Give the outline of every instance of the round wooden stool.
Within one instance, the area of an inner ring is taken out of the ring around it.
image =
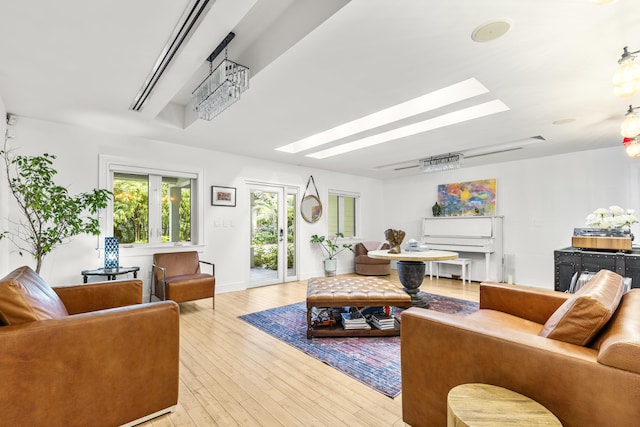
[[[501,426],[562,426],[558,419],[542,405],[523,395],[501,387],[484,384],[464,384],[453,388],[448,394],[447,403],[447,427]]]

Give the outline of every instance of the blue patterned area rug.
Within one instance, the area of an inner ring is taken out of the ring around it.
[[[267,333],[348,375],[387,396],[395,398],[401,391],[400,352],[400,337],[358,337],[306,338],[306,304],[302,302],[240,316],[238,317]],[[429,301],[432,310],[464,316],[479,309],[477,303],[421,292]]]

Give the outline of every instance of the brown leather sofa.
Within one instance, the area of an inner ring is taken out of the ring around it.
[[[640,295],[640,289],[633,289],[622,296],[622,276],[603,270],[575,295],[528,287],[483,282],[480,287],[480,309],[466,318],[419,308],[410,308],[401,315],[401,357],[403,420],[411,426],[446,426],[447,394],[455,386],[467,383],[484,383],[500,386],[525,395],[540,403],[556,415],[565,427],[638,425],[640,418]]]
[[[179,306],[171,301],[142,305],[142,282],[138,280],[115,281],[51,289],[33,270],[25,266],[15,270],[0,280],[0,376],[0,426],[107,426],[132,425],[174,409],[178,396],[179,340]]]
[[[209,262],[200,260],[197,251],[186,251],[182,252],[158,253],[153,255],[153,279],[152,292],[161,300],[172,300],[178,303],[207,298],[212,298],[212,306],[215,310],[215,265]],[[201,273],[200,264],[208,264],[212,270],[211,274]]]
[[[367,254],[368,252],[379,248],[384,249],[389,249],[388,242],[381,246],[381,242],[363,242],[355,244],[355,273],[362,275],[376,275],[378,276],[390,274],[390,260],[370,258]]]

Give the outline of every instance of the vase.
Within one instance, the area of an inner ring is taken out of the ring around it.
[[[325,276],[328,277],[332,277],[336,275],[337,265],[337,259],[326,259],[324,260],[324,264]]]

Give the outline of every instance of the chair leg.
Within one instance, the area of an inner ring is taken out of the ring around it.
[[[150,288],[149,303],[153,302],[152,301],[153,296],[155,295],[156,281],[155,275],[155,271],[152,270],[152,279],[150,284]]]

